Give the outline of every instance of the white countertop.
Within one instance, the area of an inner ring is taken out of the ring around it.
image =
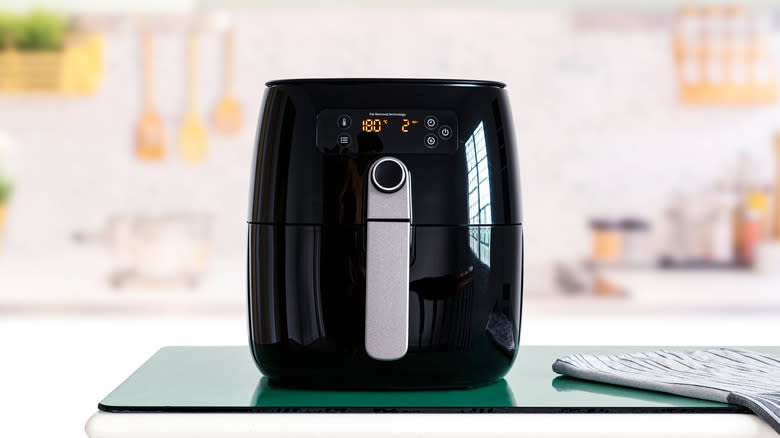
[[[755,416],[744,414],[563,414],[359,414],[189,414],[110,414],[100,412],[89,419],[86,429],[90,438],[115,438],[168,437],[209,438],[217,436],[225,438],[297,438],[301,437],[342,438],[361,438],[368,435],[379,438],[423,437],[440,438],[621,438],[629,436],[633,438],[677,437],[728,438],[770,438],[776,436],[775,432]]]

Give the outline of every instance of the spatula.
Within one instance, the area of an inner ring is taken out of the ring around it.
[[[154,88],[153,43],[152,35],[144,34],[142,38],[142,55],[144,90],[144,108],[137,127],[136,138],[136,153],[139,159],[146,160],[160,160],[164,158],[166,150],[165,139],[165,131],[161,117],[155,106]]]
[[[188,41],[188,108],[179,135],[179,147],[181,156],[185,161],[193,163],[200,162],[205,158],[208,146],[206,129],[198,114],[197,85],[198,42],[195,35],[191,34]]]
[[[231,28],[225,34],[224,48],[225,54],[224,83],[225,82],[223,94],[214,111],[213,116],[213,120],[217,131],[222,134],[227,135],[237,134],[241,130],[242,124],[242,111],[240,106],[233,94],[234,54],[234,33]]]

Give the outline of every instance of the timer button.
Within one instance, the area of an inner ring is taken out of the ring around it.
[[[350,145],[352,140],[350,135],[346,133],[342,133],[337,136],[337,143],[341,148],[345,148],[349,146]]]
[[[351,125],[351,121],[352,123],[350,116],[346,115],[340,115],[338,118],[337,123],[340,129],[348,129]]]
[[[424,120],[424,124],[427,129],[431,130],[435,129],[438,125],[438,120],[435,116],[431,115],[428,115]]]
[[[442,140],[448,140],[452,135],[452,130],[448,125],[444,125],[440,127],[438,132],[439,136]]]
[[[439,139],[438,138],[435,134],[427,134],[424,138],[424,143],[427,148],[432,149],[437,147]]]

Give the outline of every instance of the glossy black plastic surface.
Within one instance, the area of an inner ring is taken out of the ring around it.
[[[365,175],[371,163],[385,152],[355,154],[348,151],[341,155],[324,154],[316,148],[316,121],[318,113],[325,109],[393,109],[428,108],[453,111],[457,114],[457,153],[436,155],[392,154],[404,162],[412,177],[413,223],[421,225],[469,225],[522,224],[519,167],[510,110],[504,89],[475,82],[468,85],[446,81],[406,82],[374,80],[362,83],[357,81],[325,83],[313,81],[282,82],[267,88],[258,129],[249,220],[256,223],[299,224],[362,224]],[[488,217],[476,218],[469,212],[470,194],[477,183],[483,196],[489,196],[491,205]],[[478,169],[467,161],[469,139],[476,140],[482,135],[486,146]]]
[[[401,360],[387,362],[374,360],[364,350],[365,309],[365,260],[363,227],[249,224],[249,268],[251,348],[262,372],[274,382],[291,386],[355,388],[398,388],[471,387],[490,383],[502,377],[509,369],[515,356],[519,338],[522,280],[522,226],[491,226],[455,227],[423,226],[413,228],[412,264],[410,270],[409,351]]]
[[[264,98],[258,129],[249,220],[249,290],[250,344],[261,371],[275,382],[293,386],[355,388],[419,388],[479,386],[495,381],[507,372],[514,358],[519,337],[522,290],[522,238],[519,167],[510,112],[503,84],[483,81],[352,79],[313,79],[270,82]],[[371,359],[365,352],[366,193],[370,165],[383,155],[400,159],[408,170],[412,202],[409,331],[409,350],[403,358],[387,362]],[[398,147],[398,141],[360,143],[358,150],[324,151],[317,147],[317,116],[327,109],[334,135],[360,120],[341,123],[339,116],[394,110],[438,114],[452,126],[453,153],[427,154],[423,144]]]
[[[415,84],[450,85],[475,86],[489,86],[503,88],[507,85],[499,81],[476,80],[450,79],[410,78],[313,78],[303,79],[298,78],[294,79],[283,79],[266,82],[266,86],[309,84],[332,85],[360,85],[383,84],[404,84],[402,85]]]

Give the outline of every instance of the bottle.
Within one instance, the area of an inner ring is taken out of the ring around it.
[[[741,219],[740,232],[740,237],[739,260],[743,265],[752,266],[754,261],[756,249],[761,240],[762,227],[760,214],[758,211],[747,208],[743,210]]]
[[[682,264],[688,261],[689,258],[687,241],[689,237],[687,233],[685,225],[688,219],[688,207],[685,196],[681,193],[677,193],[673,197],[666,211],[666,216],[668,231],[666,246],[666,253],[667,262],[673,266]]]
[[[622,242],[621,261],[628,266],[640,267],[649,265],[652,261],[650,235],[649,231],[650,227],[649,223],[641,218],[628,217],[621,220],[619,224],[622,234]]]
[[[774,138],[775,148],[775,158],[776,162],[775,173],[775,186],[774,205],[773,234],[773,240],[780,243],[780,133],[776,133]]]
[[[598,218],[591,221],[592,239],[592,258],[595,263],[600,264],[607,264],[616,262],[620,259],[621,251],[621,236],[619,224],[607,219]]]
[[[717,184],[713,192],[710,228],[710,239],[708,247],[709,260],[714,264],[719,265],[728,265],[734,263],[734,228],[732,222],[732,213],[734,209],[734,198],[728,191],[727,183],[722,182]]]
[[[745,204],[747,209],[755,213],[760,224],[760,238],[763,239],[767,237],[770,233],[770,224],[771,220],[770,215],[770,196],[766,189],[755,187],[755,186],[748,191]]]

